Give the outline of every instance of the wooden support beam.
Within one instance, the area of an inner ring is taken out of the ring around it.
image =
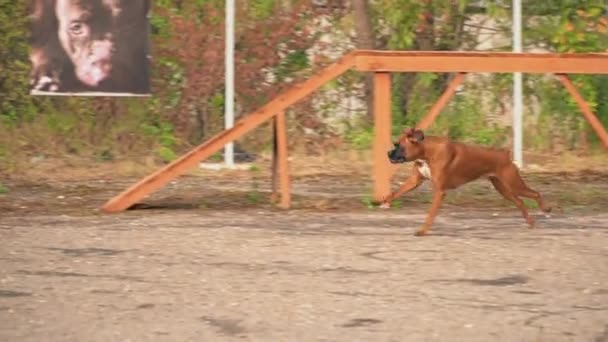
[[[274,204],[279,200],[279,194],[277,190],[278,170],[278,147],[277,136],[278,132],[277,127],[277,121],[276,116],[273,120],[273,150],[272,154],[271,177],[271,188],[272,192],[270,198],[270,202]]]
[[[425,130],[435,121],[441,111],[447,104],[453,96],[457,88],[464,80],[466,73],[458,73],[452,80],[448,85],[445,91],[435,103],[430,110],[426,116],[418,122],[417,128]]]
[[[608,134],[602,124],[595,115],[591,109],[589,105],[578,91],[571,81],[567,75],[559,74],[557,77],[573,97],[577,103],[582,113],[585,118],[602,142],[605,148],[608,149]]]
[[[361,71],[386,72],[483,72],[506,73],[520,72],[527,73],[557,73],[570,74],[574,73],[597,74],[608,74],[608,54],[598,53],[572,54],[493,52],[495,53],[444,51],[426,52],[410,51],[383,51],[357,50],[356,55],[355,69]]]
[[[236,122],[233,128],[221,132],[174,161],[141,180],[107,202],[102,209],[106,212],[115,212],[125,210],[143,198],[193,167],[219,150],[228,143],[237,139],[260,125],[282,111],[289,106],[305,97],[323,85],[350,69],[354,64],[354,53],[349,53],[335,63],[329,66],[302,83],[292,86],[256,111],[244,117]]]
[[[287,125],[286,124],[285,112],[280,112],[275,118],[277,137],[277,154],[280,194],[281,194],[280,198],[279,207],[283,209],[288,209],[291,205],[290,182],[289,172],[288,157]]]
[[[374,130],[373,153],[374,162],[373,167],[373,196],[375,201],[380,201],[390,194],[391,190],[390,182],[391,176],[391,165],[388,159],[387,152],[392,148],[391,141],[391,130],[392,126],[391,109],[391,82],[390,73],[381,72],[383,73],[375,73],[374,78]]]

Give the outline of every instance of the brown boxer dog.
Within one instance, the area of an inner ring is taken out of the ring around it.
[[[534,219],[528,215],[528,211],[520,197],[530,198],[535,200],[543,212],[547,213],[551,212],[551,207],[546,206],[540,194],[527,186],[520,176],[518,167],[512,162],[509,150],[505,150],[464,144],[451,141],[444,137],[430,136],[425,136],[422,130],[407,128],[403,132],[388,155],[390,162],[396,164],[414,161],[412,176],[404,182],[398,190],[385,198],[381,203],[381,207],[388,208],[392,200],[418,187],[426,180],[432,181],[433,195],[432,204],[423,225],[414,235],[419,236],[426,235],[429,231],[445,196],[447,191],[473,181],[482,177],[487,177],[499,193],[507,199],[513,202],[521,211],[530,228],[534,228]]]

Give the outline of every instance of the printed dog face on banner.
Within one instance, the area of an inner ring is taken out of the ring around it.
[[[32,94],[40,94],[49,95],[67,93],[73,95],[139,95],[149,93],[149,44],[147,15],[149,8],[149,0],[34,0],[31,14],[32,22],[31,49],[30,59],[32,67],[30,84]]]

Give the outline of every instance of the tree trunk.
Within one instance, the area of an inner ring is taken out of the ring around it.
[[[368,0],[352,0],[355,19],[355,26],[357,39],[356,40],[356,45],[358,49],[375,49],[375,41],[372,26]],[[373,121],[373,73],[366,73],[365,80],[365,94],[367,105],[367,117],[370,122]]]
[[[422,51],[432,51],[436,50],[435,44],[434,27],[434,17],[432,9],[432,0],[424,0],[425,5],[425,9],[416,29],[415,45],[417,50]],[[416,89],[417,93],[421,94],[426,98],[432,99],[432,90],[427,86],[423,86],[419,85]]]

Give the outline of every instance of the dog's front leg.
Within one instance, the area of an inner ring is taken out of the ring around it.
[[[431,207],[428,213],[424,223],[422,227],[417,230],[415,234],[417,236],[422,236],[427,234],[431,227],[446,194],[446,192],[440,189],[436,189],[433,194],[433,198]]]
[[[423,183],[424,179],[417,169],[416,169],[412,175],[404,182],[396,192],[392,193],[385,198],[380,204],[380,208],[390,208],[390,203],[395,199],[415,189]]]

